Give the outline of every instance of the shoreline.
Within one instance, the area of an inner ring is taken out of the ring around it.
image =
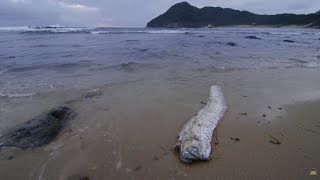
[[[309,168],[316,168],[320,161],[315,154],[320,148],[317,143],[302,145],[303,139],[307,142],[316,142],[317,134],[299,128],[299,138],[294,133],[301,119],[295,118],[294,123],[290,120],[298,114],[309,119],[318,117],[318,112],[305,113],[305,102],[317,102],[311,107],[318,107],[319,103],[317,96],[307,96],[308,93],[297,94],[297,92],[312,92],[307,89],[317,89],[311,86],[313,79],[319,77],[319,70],[307,70],[281,71],[252,72],[241,71],[210,73],[206,79],[197,80],[197,86],[193,80],[182,83],[173,82],[163,79],[158,80],[152,79],[95,88],[99,88],[99,96],[88,98],[73,102],[71,106],[78,114],[77,118],[71,121],[55,140],[48,145],[34,150],[23,151],[13,148],[7,148],[0,153],[2,159],[6,159],[10,155],[14,156],[13,160],[0,160],[0,177],[11,179],[24,177],[27,179],[36,179],[40,176],[44,179],[67,179],[73,176],[81,175],[96,179],[110,178],[115,179],[148,179],[156,175],[164,179],[173,178],[177,179],[190,178],[222,178],[255,179],[259,177],[268,177],[276,179],[287,178],[308,177]],[[191,165],[187,165],[181,162],[178,155],[172,151],[172,147],[175,143],[177,134],[185,123],[204,105],[200,102],[207,100],[209,84],[217,84],[222,86],[228,106],[228,111],[222,122],[219,132],[220,143],[213,158],[207,162],[198,162]],[[42,109],[47,109],[42,102],[43,96],[35,96],[24,103],[19,103],[18,109],[29,107],[29,112],[7,118],[21,120],[31,118],[43,110],[31,108],[29,103],[43,105]],[[50,108],[67,101],[67,97],[84,97],[85,92],[66,91],[59,93],[46,95],[46,102],[51,102]],[[272,135],[280,141],[280,145],[271,144],[268,135]],[[36,165],[26,168],[23,162],[32,163]],[[14,173],[13,169],[25,170],[18,174]],[[310,123],[306,123],[305,129],[310,129]],[[239,138],[239,142],[229,138]],[[295,83],[301,84],[298,89]],[[61,165],[66,159],[68,163]],[[56,98],[56,103],[51,100]]]
[[[206,27],[200,27],[196,28],[192,27],[147,27],[147,26],[144,28],[149,29],[211,29],[228,28],[257,28],[255,29],[263,28],[280,29],[302,29],[309,30],[307,29],[314,30],[318,30],[320,27],[308,27],[308,25],[291,25],[287,26],[275,25],[228,25],[224,26],[218,26],[210,28]]]
[[[0,121],[0,135],[8,130],[54,108],[66,105],[78,115],[66,124],[58,136],[48,144],[34,149],[21,150],[16,148],[5,148],[0,151],[0,179],[13,179],[74,180],[78,177],[88,177],[92,179],[151,179],[155,177],[162,179],[242,179],[300,179],[307,178],[310,168],[318,168],[319,160],[317,156],[319,149],[317,128],[319,115],[317,110],[320,91],[319,77],[320,73],[318,33],[305,30],[248,30],[237,28],[213,31],[207,30],[166,30],[149,33],[144,29],[114,31],[110,34],[97,35],[72,33],[48,35],[34,33],[30,35],[14,33],[10,36],[0,32],[8,41],[0,45],[5,49],[3,57],[13,57],[4,62],[5,73],[1,74]],[[208,162],[200,162],[190,165],[183,164],[177,155],[172,149],[182,128],[204,105],[208,98],[209,87],[213,85],[221,86],[228,108],[219,132],[220,143],[214,157]],[[257,35],[261,40],[245,39],[246,35]],[[283,42],[282,39],[293,39],[294,43]],[[32,96],[16,97],[33,92]],[[237,46],[226,45],[229,42],[235,42]],[[19,42],[11,41],[20,38]]]

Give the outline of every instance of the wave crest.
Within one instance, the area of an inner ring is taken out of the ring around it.
[[[13,32],[17,32],[23,34],[46,34],[59,33],[57,34],[66,33],[77,34],[81,33],[90,34],[182,34],[191,33],[185,29],[174,29],[170,30],[166,29],[149,29],[127,28],[96,28],[74,27],[49,26],[41,27],[33,27],[23,26],[21,27],[0,27],[0,32],[2,31]]]
[[[34,95],[33,93],[20,94],[10,93],[4,93],[0,92],[0,97],[9,98],[23,98],[30,97]]]

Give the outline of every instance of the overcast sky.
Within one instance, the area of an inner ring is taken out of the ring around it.
[[[149,20],[165,12],[170,6],[182,0],[0,0],[0,26],[13,26],[36,25],[51,25],[56,24],[72,26],[110,26],[133,27],[144,27]],[[252,12],[261,14],[290,13],[300,13],[298,14],[311,13],[320,10],[320,0],[188,0],[189,3],[197,7],[212,6],[216,6],[232,8],[242,10],[247,10]]]

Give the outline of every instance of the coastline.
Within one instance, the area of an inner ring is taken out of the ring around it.
[[[223,28],[223,27],[228,28],[268,28],[285,29],[319,29],[320,27],[309,27],[309,25],[291,25],[287,26],[275,25],[231,25],[229,26],[219,26]],[[220,27],[215,27],[218,28]]]
[[[185,1],[183,2],[177,3],[172,6],[164,13],[156,17],[147,23],[147,27],[179,28],[186,27],[214,27],[230,25],[238,24],[255,25],[271,25],[275,26],[290,25],[309,25],[309,27],[318,27],[319,29],[320,23],[319,25],[320,12],[311,13],[307,14],[294,14],[290,13],[274,14],[257,14],[247,11],[242,11],[229,8],[213,7],[207,7],[199,8],[191,5]]]
[[[283,25],[225,25],[227,26],[222,26],[210,27],[210,28],[205,26],[203,27],[194,28],[186,27],[180,26],[182,27],[150,27],[146,26],[146,28],[153,29],[165,28],[172,29],[179,29],[183,28],[194,29],[211,29],[228,28],[258,28],[256,29],[262,28],[266,28],[283,29],[314,29],[316,30],[320,28],[320,27],[314,26],[316,27],[311,27],[308,25],[287,25],[289,26]]]
[[[78,116],[67,122],[57,137],[48,144],[34,149],[21,150],[17,148],[5,148],[0,151],[0,179],[10,179],[77,180],[81,177],[90,177],[90,179],[151,179],[155,177],[162,179],[259,179],[263,177],[274,179],[283,179],[308,178],[310,169],[320,163],[316,153],[319,149],[316,139],[318,131],[311,120],[320,116],[306,103],[319,100],[320,94],[320,86],[318,82],[320,73],[318,31],[296,29],[298,30],[227,28],[214,31],[208,30],[178,29],[174,30],[164,29],[157,30],[135,29],[104,29],[98,34],[72,32],[68,33],[52,32],[1,32],[0,36],[8,39],[1,45],[5,51],[0,56],[3,60],[0,84],[0,135],[9,130],[57,107],[66,106],[74,110]],[[199,162],[189,165],[182,163],[177,153],[171,150],[183,125],[203,107],[208,98],[209,88],[213,85],[221,86],[228,108],[219,133],[220,143],[214,153],[214,158],[207,162]],[[262,39],[257,40],[244,38],[250,34]],[[294,43],[283,42],[287,39]],[[228,42],[234,42],[232,46]]]

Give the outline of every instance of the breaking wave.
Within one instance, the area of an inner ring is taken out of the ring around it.
[[[121,30],[123,31],[116,30],[118,31],[112,30],[102,30],[96,31],[98,30],[94,30],[90,32],[92,33],[90,34],[183,34],[187,32],[188,31],[178,30]]]
[[[0,92],[0,97],[9,98],[23,98],[30,97],[34,95],[33,93],[20,94],[10,93],[4,93]]]
[[[15,67],[7,69],[5,72],[11,73],[24,72],[36,70],[42,69],[45,70],[50,70],[63,71],[67,69],[70,69],[82,67],[89,67],[91,64],[87,62],[79,62],[77,63],[58,63],[48,64],[34,65],[18,67]]]
[[[188,31],[184,29],[176,29],[172,30],[164,29],[137,29],[129,28],[131,29],[117,28],[95,28],[73,27],[63,27],[59,26],[57,27],[53,26],[37,27],[32,27],[24,26],[22,27],[0,27],[0,32],[2,31],[17,32],[23,34],[56,34],[54,33],[61,34],[65,33],[72,34],[104,34],[181,34],[188,33]]]

